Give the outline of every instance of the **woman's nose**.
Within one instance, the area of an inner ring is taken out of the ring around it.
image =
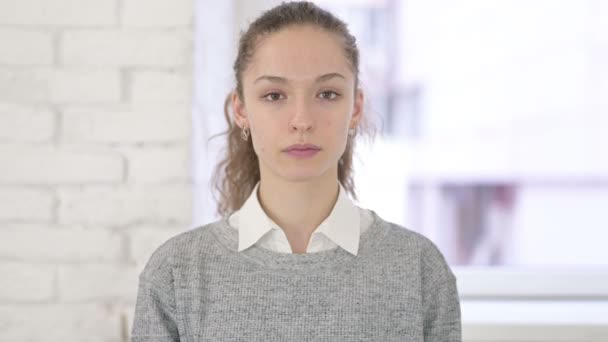
[[[299,131],[306,132],[312,130],[313,126],[313,117],[309,105],[304,103],[300,103],[295,106],[294,110],[294,114],[292,118],[290,123],[290,127],[292,131]]]

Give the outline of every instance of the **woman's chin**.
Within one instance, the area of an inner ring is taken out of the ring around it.
[[[287,174],[283,176],[284,179],[291,182],[306,182],[314,180],[320,177],[320,175],[316,174],[297,173],[295,174]]]
[[[332,170],[332,166],[322,162],[317,162],[313,163],[279,163],[271,167],[267,163],[267,174],[272,174],[286,181],[295,182],[306,182],[328,176],[329,173],[336,173],[337,171]]]
[[[303,167],[288,169],[284,169],[279,173],[282,178],[288,181],[297,182],[307,182],[317,180],[321,178],[327,177],[329,173],[331,173],[329,169],[322,168],[318,167],[303,168]],[[335,175],[332,177],[336,177]]]

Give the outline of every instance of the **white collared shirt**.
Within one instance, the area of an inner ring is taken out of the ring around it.
[[[340,247],[354,255],[358,254],[360,236],[370,227],[373,217],[370,210],[356,206],[348,196],[343,186],[339,184],[339,193],[338,198],[330,214],[314,231],[307,246],[306,253],[312,253]],[[257,195],[260,182],[258,182],[243,206],[229,217],[229,223],[238,230],[238,252],[242,251],[256,244],[270,250],[283,253],[292,253],[292,249],[284,232],[273,220],[269,218],[261,206]]]

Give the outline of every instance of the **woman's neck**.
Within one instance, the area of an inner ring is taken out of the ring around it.
[[[263,209],[270,218],[281,227],[288,237],[296,239],[303,239],[307,242],[315,229],[326,219],[333,209],[339,194],[339,187],[337,177],[320,177],[311,181],[299,182],[292,182],[274,178],[264,178],[260,182],[258,198]]]

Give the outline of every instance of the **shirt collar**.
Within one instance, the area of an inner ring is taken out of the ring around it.
[[[358,207],[351,200],[340,182],[338,198],[332,210],[329,215],[317,228],[313,234],[318,232],[324,235],[337,245],[354,255],[357,255],[360,237],[360,216]],[[262,208],[257,195],[260,182],[258,182],[252,191],[250,195],[238,212],[238,251],[245,250],[253,245],[267,233],[273,229],[282,229],[268,217]]]

